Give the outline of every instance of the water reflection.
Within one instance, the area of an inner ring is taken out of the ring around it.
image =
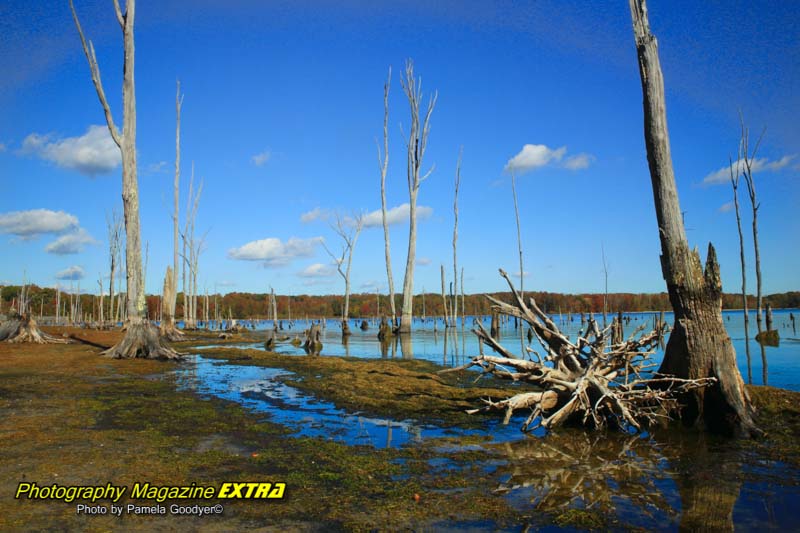
[[[749,530],[796,528],[796,510],[800,502],[800,490],[797,486],[798,468],[754,457],[752,448],[739,442],[720,439],[697,432],[671,429],[646,438],[609,433],[594,433],[568,429],[541,437],[487,446],[502,458],[493,478],[495,492],[505,494],[512,506],[522,511],[530,509],[545,513],[537,527],[545,524],[568,509],[582,509],[607,519],[606,525],[623,524],[627,527],[713,531],[733,531],[735,524]]]
[[[665,525],[677,519],[675,486],[670,482],[668,463],[657,446],[644,438],[610,433],[591,433],[583,431],[567,431],[495,446],[508,462],[497,470],[500,482],[494,491],[506,494],[516,508],[531,506],[538,511],[558,513],[570,508],[587,509],[605,515],[614,515],[623,512],[636,516],[644,516]]]

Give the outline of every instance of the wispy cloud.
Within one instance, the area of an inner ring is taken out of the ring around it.
[[[432,261],[429,258],[425,257],[420,257],[416,259],[416,264],[420,266],[425,266],[430,265]]]
[[[566,159],[563,164],[563,167],[570,170],[579,170],[584,169],[589,167],[591,163],[595,160],[595,157],[590,154],[586,153],[581,153],[567,158]]]
[[[734,203],[732,202],[728,202],[718,207],[718,212],[723,213],[731,211],[734,209]]]
[[[293,237],[284,242],[277,238],[268,238],[250,242],[240,247],[228,249],[228,257],[237,260],[259,261],[263,262],[265,267],[275,267],[288,265],[295,258],[312,256],[317,245],[323,241],[322,237],[315,237],[304,239]]]
[[[375,280],[369,280],[360,284],[359,287],[361,290],[370,291],[380,290],[386,287],[386,282],[379,282]]]
[[[327,220],[331,215],[330,210],[317,207],[312,210],[302,214],[300,218],[301,222],[306,223],[312,222],[318,220]]]
[[[1,143],[0,141],[0,153],[7,151],[7,146],[5,143]]]
[[[590,154],[586,153],[582,153],[571,156],[564,159],[567,152],[567,147],[563,146],[555,149],[542,144],[525,144],[519,153],[510,159],[504,167],[504,171],[508,173],[513,172],[520,174],[528,172],[550,165],[560,164],[561,167],[571,170],[578,170],[587,168],[595,158]]]
[[[770,160],[767,158],[758,158],[753,161],[751,167],[753,173],[778,171],[788,166],[797,157],[796,153],[791,155],[786,155],[777,160]],[[730,164],[725,166],[705,176],[702,181],[702,185],[714,185],[730,183],[731,170],[736,171],[743,168],[744,164],[744,160],[738,160]]]
[[[268,162],[272,155],[270,150],[266,150],[257,154],[256,154],[251,157],[251,162],[256,166],[260,167]]]
[[[86,245],[99,244],[84,228],[79,228],[73,232],[63,235],[45,247],[45,252],[60,255],[76,254],[82,252]]]
[[[121,162],[120,152],[109,133],[107,127],[98,125],[91,125],[85,134],[79,137],[71,137],[60,139],[53,134],[44,134],[32,133],[24,139],[20,153],[29,154],[54,163],[60,167],[70,169],[91,177],[113,171]]]
[[[45,209],[35,209],[24,211],[18,211],[0,214],[0,233],[15,235],[24,239],[34,238],[42,234],[53,233],[61,233],[78,227],[79,223],[78,218],[63,211],[53,211]]]
[[[315,263],[310,265],[296,274],[300,277],[307,278],[325,278],[333,276],[336,274],[336,270],[333,266],[320,263]]]
[[[59,280],[80,280],[85,277],[85,273],[83,269],[79,266],[75,265],[68,268],[59,272],[54,277]]]
[[[165,173],[168,169],[168,161],[158,161],[160,162],[150,164],[145,168],[144,173],[147,174],[158,174]]]
[[[400,205],[387,210],[387,225],[393,225],[408,222],[410,210],[410,203],[404,203]],[[381,210],[375,210],[364,215],[364,228],[383,226]],[[416,206],[417,220],[429,218],[433,212],[433,208],[426,206]]]
[[[236,286],[236,282],[228,280],[224,280],[220,281],[214,283],[218,287],[232,287]]]

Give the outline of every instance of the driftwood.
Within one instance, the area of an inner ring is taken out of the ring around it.
[[[529,359],[521,359],[505,348],[477,321],[474,333],[499,355],[479,355],[464,366],[443,371],[448,372],[475,366],[483,368],[483,373],[536,386],[538,390],[521,392],[507,399],[498,401],[487,399],[483,408],[468,411],[500,410],[505,412],[506,424],[515,410],[526,409],[531,413],[521,429],[528,431],[541,427],[548,429],[572,421],[596,428],[607,427],[640,430],[645,426],[667,418],[678,409],[677,394],[715,383],[715,378],[682,379],[650,372],[656,365],[649,360],[663,335],[659,329],[640,335],[643,325],[622,342],[607,344],[613,324],[601,331],[593,318],[588,319],[586,329],[573,341],[560,331],[555,322],[537,306],[532,297],[525,303],[506,273],[501,268],[500,273],[506,280],[515,298],[515,306],[488,296],[493,312],[516,317],[527,322],[544,350],[543,355],[527,346]]]
[[[12,343],[35,343],[39,344],[56,343],[64,344],[71,342],[67,339],[51,336],[41,331],[32,316],[28,312],[22,315],[12,312],[9,320],[0,325],[0,341],[6,341]]]

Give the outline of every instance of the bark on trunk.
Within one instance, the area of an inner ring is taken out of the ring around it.
[[[124,15],[118,3],[114,2],[115,12],[123,34],[124,61],[123,68],[123,125],[122,134],[118,131],[105,95],[92,42],[87,44],[71,0],[70,6],[90,68],[93,82],[105,115],[110,134],[122,153],[123,203],[126,237],[127,325],[126,335],[120,343],[103,353],[112,357],[180,358],[178,354],[171,349],[161,346],[157,330],[146,318],[146,305],[142,264],[136,153],[136,104],[134,70],[135,55],[134,36],[135,0],[127,0]]]
[[[662,270],[675,316],[675,323],[667,345],[660,372],[690,379],[717,377],[719,382],[709,387],[695,389],[685,395],[682,416],[684,422],[742,435],[753,435],[759,432],[752,419],[753,409],[736,364],[735,352],[721,318],[721,282],[714,248],[710,243],[704,272],[697,251],[690,251],[685,234],[671,160],[663,84],[656,39],[650,31],[645,0],[630,0],[643,95],[644,133],[662,251],[661,260]]]

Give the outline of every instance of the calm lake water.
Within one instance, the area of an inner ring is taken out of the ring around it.
[[[477,338],[470,330],[473,326],[474,317],[467,317],[466,321],[446,330],[441,319],[436,320],[436,328],[432,318],[414,321],[410,339],[397,340],[382,347],[377,338],[377,324],[368,318],[369,328],[364,332],[358,327],[361,320],[350,320],[351,336],[344,342],[338,320],[326,320],[323,332],[323,344],[322,355],[346,356],[364,358],[415,358],[428,360],[445,367],[462,365],[480,352]],[[793,332],[789,316],[794,314],[796,323],[800,329],[800,309],[787,309],[773,311],[773,326],[780,334],[779,347],[764,347],[763,358],[761,347],[754,339],[756,333],[755,312],[750,312],[750,361],[749,366],[745,341],[743,313],[739,311],[723,311],[723,320],[736,350],[738,364],[744,380],[751,384],[767,384],[800,392],[800,334]],[[519,330],[510,322],[501,326],[501,345],[517,354],[521,352]],[[649,332],[657,313],[624,313],[626,337],[642,324],[646,324]],[[552,315],[554,320],[565,333],[574,339],[581,326],[580,315]],[[292,323],[284,320],[281,335],[292,338],[301,335],[308,325],[303,319]],[[304,350],[285,341],[278,343],[275,351],[282,354],[305,355]],[[271,320],[256,324],[257,332],[273,328]],[[238,345],[241,347],[264,349],[263,343]],[[672,325],[674,315],[665,312],[665,320]],[[601,313],[594,316],[601,326],[603,322]],[[484,326],[489,329],[488,317],[482,317]],[[654,354],[655,361],[660,361],[663,353]],[[531,347],[541,352],[535,340]],[[485,347],[487,354],[492,350]],[[610,314],[606,321],[611,322]]]
[[[548,434],[523,435],[519,430],[525,415],[516,415],[506,427],[493,420],[479,430],[428,425],[415,421],[371,417],[359,412],[347,412],[294,388],[282,378],[292,374],[284,370],[232,364],[195,355],[176,372],[180,387],[237,402],[293,430],[295,434],[334,440],[348,445],[363,444],[381,448],[436,443],[441,436],[452,439],[430,463],[430,475],[473,475],[476,465],[481,473],[474,485],[504,496],[509,504],[532,517],[528,527],[550,529],[546,513],[558,513],[567,508],[595,509],[609,517],[606,527],[613,529],[639,527],[649,530],[744,530],[797,530],[800,526],[800,472],[796,467],[770,459],[767,451],[707,435],[670,431],[642,436],[564,429]],[[433,321],[415,323],[410,342],[390,344],[382,354],[374,323],[364,332],[352,321],[349,341],[343,344],[337,321],[329,320],[324,331],[322,354],[369,358],[420,358],[448,367],[465,363],[480,350],[475,336],[470,331],[471,317],[466,328],[450,328],[446,336],[440,320],[434,332]],[[800,342],[789,321],[790,311],[800,321],[798,310],[774,311],[774,327],[780,331],[780,346],[762,348],[751,338],[749,371],[745,347],[742,312],[729,311],[722,314],[736,349],[739,366],[745,380],[800,391]],[[502,344],[516,353],[520,351],[519,333],[510,322],[502,328]],[[494,523],[467,524],[451,520],[433,525],[435,529],[497,529]],[[654,313],[625,314],[627,336],[642,322],[652,326]],[[581,325],[579,317],[557,316],[553,318],[573,339]],[[301,336],[306,322],[284,323],[283,336]],[[459,452],[479,450],[482,458],[465,465],[457,460]],[[281,353],[305,356],[302,350],[283,340],[275,350]],[[485,434],[486,441],[458,446],[458,438]],[[257,324],[257,332],[272,327],[271,321]],[[263,349],[263,342],[237,346]],[[750,317],[752,338],[755,333],[754,313]],[[671,312],[664,317],[672,322]]]

